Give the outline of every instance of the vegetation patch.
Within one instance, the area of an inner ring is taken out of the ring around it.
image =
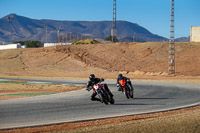
[[[29,97],[34,96],[47,95],[59,93],[64,92],[72,91],[76,90],[83,89],[83,86],[64,85],[56,84],[40,84],[24,82],[12,81],[1,81],[0,84],[0,100],[17,99],[15,98]]]
[[[0,83],[4,83],[17,84],[27,84],[29,82],[23,81],[0,81]]]
[[[42,43],[39,41],[33,41],[29,40],[31,41],[16,41],[12,43],[20,43],[22,45],[27,47],[28,48],[34,48],[43,47],[43,43]]]
[[[6,96],[34,96],[45,95],[56,94],[52,92],[47,92],[45,93],[22,93],[10,94],[6,94]]]
[[[98,44],[99,42],[97,40],[93,39],[85,39],[87,40],[74,41],[72,44],[76,45],[81,44]]]

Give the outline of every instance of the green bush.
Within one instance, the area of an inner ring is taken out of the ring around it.
[[[26,46],[28,48],[34,48],[43,47],[43,43],[42,43],[39,41],[16,41],[12,43],[20,43],[22,45]]]

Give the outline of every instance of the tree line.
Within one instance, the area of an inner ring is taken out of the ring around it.
[[[16,41],[12,43],[19,43],[23,46],[26,46],[28,48],[35,48],[42,47],[45,45],[39,41]]]

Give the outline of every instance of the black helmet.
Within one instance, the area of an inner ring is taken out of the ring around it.
[[[119,79],[123,78],[123,76],[124,75],[120,74],[118,76]]]
[[[90,74],[89,78],[92,82],[95,78],[95,75],[94,74]]]

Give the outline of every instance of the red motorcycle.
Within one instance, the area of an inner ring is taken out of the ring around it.
[[[99,83],[98,83],[94,85],[93,88],[95,91],[95,92],[98,96],[101,102],[106,104],[107,105],[109,101],[111,103],[109,104],[114,104],[115,101],[113,97],[112,98],[106,90],[103,84]]]
[[[133,98],[134,98],[133,94],[133,90],[131,90],[131,85],[127,82],[125,78],[121,79],[119,79],[119,83],[122,87],[122,93],[124,93],[124,95],[128,98],[126,99]]]

